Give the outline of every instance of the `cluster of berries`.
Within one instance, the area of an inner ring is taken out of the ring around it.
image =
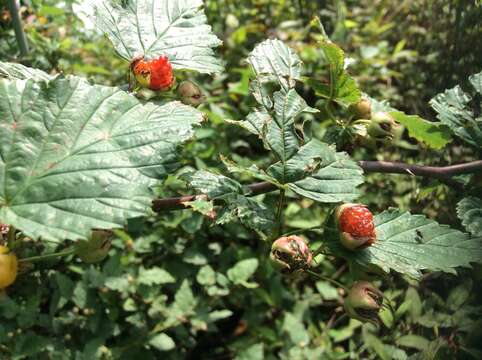
[[[348,251],[356,251],[372,245],[376,240],[376,233],[372,214],[368,208],[362,204],[358,204],[347,203],[339,206],[335,212],[335,216],[340,236],[340,242]],[[313,260],[313,255],[308,245],[304,239],[299,236],[294,235],[278,238],[272,245],[270,256],[271,260],[286,273],[292,273],[309,269]],[[359,281],[354,284],[348,294],[344,302],[345,311],[351,317],[363,321],[376,322],[378,318],[378,313],[382,306],[383,302],[383,295],[375,286],[368,282],[364,281]]]
[[[130,64],[130,71],[133,73],[137,83],[141,87],[154,91],[163,92],[171,90],[175,86],[176,82],[172,65],[167,56],[161,56],[156,59],[147,60],[142,56],[138,56],[133,59]],[[177,92],[181,101],[187,105],[198,106],[204,102],[205,97],[198,86],[189,81],[184,81],[177,87]]]

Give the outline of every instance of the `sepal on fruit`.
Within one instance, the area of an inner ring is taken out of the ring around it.
[[[312,253],[304,239],[295,235],[278,238],[272,245],[270,256],[271,260],[276,264],[284,271],[290,273],[299,270],[305,269],[310,267],[313,257]]]
[[[363,247],[372,245],[376,240],[376,234],[373,220],[373,216],[369,209],[364,204],[345,203],[338,207],[335,212],[335,217],[340,235],[340,243],[347,249],[353,251]]]
[[[379,311],[381,310],[383,303],[383,293],[372,284],[366,281],[358,281],[351,288],[344,302],[344,309],[348,316],[354,319],[364,322],[378,323],[379,315]]]
[[[110,249],[112,233],[106,230],[93,230],[92,234],[90,239],[86,241],[82,240],[78,241],[75,246],[75,251],[76,255],[80,257],[82,261],[89,264],[94,263],[100,262],[106,258]]]

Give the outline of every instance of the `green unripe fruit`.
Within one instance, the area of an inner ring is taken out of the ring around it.
[[[205,97],[202,93],[200,88],[192,82],[188,81],[183,81],[179,86],[177,90],[179,96],[181,100],[184,104],[189,105],[196,107],[200,105],[205,101]]]
[[[348,316],[363,322],[367,322],[378,323],[378,315],[383,303],[383,293],[372,284],[366,281],[358,281],[352,286],[344,303],[344,308]]]
[[[355,117],[355,119],[370,119],[371,117],[371,102],[367,99],[362,99],[357,103],[350,106],[350,110],[351,110]]]
[[[90,264],[99,262],[103,260],[107,257],[111,244],[111,240],[112,234],[110,231],[102,230],[93,230],[91,238],[87,241],[83,240],[78,241],[75,246],[75,251],[76,255],[80,257],[83,262]]]

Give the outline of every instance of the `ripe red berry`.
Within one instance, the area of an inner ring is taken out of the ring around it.
[[[354,250],[362,246],[368,246],[373,244],[376,240],[375,225],[374,227],[373,216],[369,209],[364,204],[342,204],[336,211],[336,217],[340,234],[340,239],[343,245],[350,250]]]
[[[163,91],[169,90],[173,86],[175,81],[171,64],[166,56],[161,56],[157,59],[147,60],[143,58],[136,58],[131,63],[131,69],[138,83],[142,86],[152,90]]]

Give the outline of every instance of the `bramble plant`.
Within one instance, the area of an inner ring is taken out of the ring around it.
[[[225,119],[229,124],[255,136],[266,150],[266,167],[250,164],[228,153],[220,159],[217,167],[186,167],[180,148],[195,141],[196,128],[209,128],[206,115],[197,108],[210,96],[188,78],[195,72],[208,75],[224,73],[224,63],[214,50],[222,44],[207,23],[202,0],[94,1],[93,19],[98,29],[107,35],[119,56],[125,60],[126,84],[116,87],[95,84],[75,75],[51,74],[15,63],[0,62],[0,221],[2,225],[0,253],[0,286],[6,293],[1,315],[11,319],[20,313],[15,285],[28,273],[41,268],[40,277],[55,277],[58,284],[55,301],[49,305],[51,314],[61,310],[72,296],[78,312],[80,308],[95,320],[86,320],[93,331],[105,331],[105,338],[94,346],[105,359],[124,356],[131,350],[116,342],[110,348],[104,340],[120,332],[113,324],[102,327],[103,318],[117,319],[114,305],[106,314],[89,313],[101,300],[112,305],[118,292],[126,312],[145,306],[153,320],[152,328],[135,332],[130,347],[148,352],[173,350],[177,343],[189,348],[189,332],[178,329],[190,322],[193,332],[206,331],[233,314],[228,309],[209,311],[208,304],[196,303],[188,276],[177,288],[172,300],[154,288],[177,282],[169,271],[155,255],[146,264],[135,260],[135,270],[123,275],[119,269],[131,256],[108,258],[111,246],[150,254],[155,238],[131,233],[132,224],[150,218],[155,223],[166,221],[173,230],[181,224],[169,219],[167,212],[182,209],[192,217],[191,233],[198,237],[203,223],[216,227],[239,223],[261,242],[253,256],[243,258],[222,274],[205,260],[194,257],[187,260],[203,265],[195,278],[204,291],[221,299],[235,285],[253,291],[275,303],[252,278],[258,269],[280,268],[288,283],[301,276],[318,281],[345,294],[344,307],[349,318],[391,328],[398,319],[391,300],[377,288],[389,289],[395,272],[415,283],[434,271],[456,274],[459,268],[482,262],[482,199],[477,196],[463,196],[456,209],[466,233],[420,215],[392,208],[373,215],[366,205],[353,203],[360,195],[365,173],[376,172],[432,177],[468,195],[481,186],[482,160],[443,168],[373,161],[355,161],[345,150],[352,146],[373,147],[392,141],[406,128],[411,139],[439,152],[455,137],[480,151],[482,147],[482,125],[479,113],[471,105],[482,97],[482,72],[469,77],[472,89],[453,88],[435,97],[430,103],[440,121],[435,123],[400,111],[363,93],[350,75],[344,51],[327,37],[320,22],[313,21],[311,30],[320,32],[318,48],[323,57],[327,77],[319,78],[305,72],[298,52],[279,39],[269,39],[258,44],[246,58],[252,70],[249,89],[254,106],[244,121]],[[322,216],[317,226],[287,231],[286,214],[291,202],[302,200],[318,204]],[[347,262],[352,276],[346,284],[323,274],[323,262],[339,258]],[[15,325],[0,325],[0,334],[9,339],[0,349],[7,354],[33,354],[14,342]],[[74,286],[61,272],[53,273],[59,261],[65,261],[68,268],[82,275],[87,288]],[[161,244],[167,254],[182,256],[186,240],[177,242],[167,237]],[[164,197],[171,183],[185,184],[185,194],[180,197]],[[323,136],[312,130],[311,121],[328,121],[331,127]],[[302,96],[302,88],[313,90],[320,101],[311,107]],[[129,321],[141,330],[149,320],[132,316]],[[61,327],[76,320],[68,316],[47,327]],[[105,261],[104,273],[88,265]],[[97,300],[88,288],[100,289]],[[32,334],[28,341],[46,342]],[[314,349],[303,356],[321,356]],[[307,342],[300,329],[298,343]],[[308,234],[316,234],[317,241],[310,243]],[[275,203],[264,194],[276,194]],[[46,251],[36,252],[41,244]],[[133,284],[141,286],[137,294]],[[49,352],[57,353],[55,344]],[[297,335],[290,333],[295,344]]]

